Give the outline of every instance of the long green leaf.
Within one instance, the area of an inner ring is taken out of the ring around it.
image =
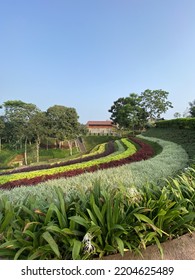
[[[60,207],[61,213],[64,219],[65,224],[64,227],[67,227],[68,220],[67,218],[66,207],[63,193],[61,189],[57,188],[57,192],[60,204]]]
[[[158,248],[160,252],[161,256],[162,260],[163,259],[164,253],[163,254],[163,249],[159,240],[155,235],[154,237],[155,241]]]
[[[31,246],[28,247],[23,247],[19,250],[17,252],[15,255],[14,260],[17,260],[23,252],[27,250],[30,251],[34,248]]]
[[[80,253],[81,245],[82,243],[79,241],[75,239],[74,239],[73,243],[72,256],[73,260],[76,260],[80,258],[79,253]]]
[[[15,254],[15,250],[5,249],[0,249],[0,256],[3,258],[8,257],[12,257],[12,260],[14,258]]]
[[[82,225],[83,226],[87,229],[89,228],[89,226],[86,220],[83,218],[79,216],[71,216],[73,217],[69,217],[69,219],[77,223],[78,224]]]
[[[98,223],[95,217],[90,209],[87,209],[87,211],[94,225],[98,225]]]
[[[153,230],[157,231],[161,230],[157,228],[154,224],[152,220],[146,216],[142,214],[134,214],[135,217],[140,221],[144,221],[145,222],[152,227]]]
[[[120,239],[122,238],[116,237],[115,238],[115,239],[117,243],[119,251],[122,256],[124,256],[124,242]]]
[[[95,203],[93,203],[93,209],[96,215],[102,226],[104,226],[105,225],[103,216],[102,215],[102,214],[99,209]]]
[[[4,248],[9,249],[17,249],[21,247],[21,244],[16,240],[13,240],[5,242],[4,243],[0,245],[0,249],[6,249]]]
[[[57,243],[55,241],[49,232],[44,232],[42,235],[43,238],[47,241],[50,246],[52,250],[57,256],[59,258],[61,257]]]
[[[27,215],[32,217],[35,222],[37,220],[37,216],[34,211],[30,209],[24,205],[22,205],[21,210],[23,210]]]
[[[0,233],[2,233],[11,222],[13,220],[14,214],[12,211],[11,212],[7,212],[6,214],[3,222],[0,226]]]

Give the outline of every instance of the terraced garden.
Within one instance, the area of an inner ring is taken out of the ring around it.
[[[133,161],[137,161],[143,159],[147,159],[153,155],[153,151],[150,146],[144,143],[137,139],[134,139],[134,142],[140,146],[137,152],[134,144],[129,141],[129,139],[122,139],[121,142],[125,147],[125,151],[116,154],[114,148],[114,142],[109,142],[105,150],[105,145],[102,144],[96,152],[83,157],[66,162],[58,164],[44,166],[34,167],[30,167],[23,170],[19,173],[14,171],[10,173],[6,173],[1,174],[0,179],[0,188],[10,188],[23,185],[36,184],[40,182],[61,177],[70,177],[75,176],[81,174],[85,172],[93,172],[99,169],[104,169],[119,166]],[[100,149],[102,151],[99,153]]]
[[[125,138],[100,144],[93,149],[89,154],[64,162],[23,169],[18,173],[14,171],[0,174],[0,257],[13,259],[85,259],[102,256],[119,252],[123,255],[125,250],[137,251],[151,244],[157,244],[162,254],[161,242],[195,229],[195,172],[193,168],[194,160],[194,131],[185,132],[192,141],[192,145],[188,144],[186,138],[181,137],[183,132],[177,129],[177,138],[173,133],[157,130],[150,130],[143,135],[136,138]]]

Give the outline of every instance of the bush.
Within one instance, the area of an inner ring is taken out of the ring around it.
[[[189,129],[194,130],[195,128],[195,118],[177,118],[179,119],[165,120],[156,122],[156,127],[159,128],[174,128],[185,129]]]

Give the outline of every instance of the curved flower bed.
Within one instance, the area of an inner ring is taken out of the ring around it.
[[[152,148],[147,144],[143,142],[139,139],[130,137],[130,140],[139,145],[140,149],[136,152],[132,151],[132,146],[119,156],[112,157],[103,161],[96,162],[85,164],[79,168],[77,168],[69,170],[62,171],[57,173],[49,174],[45,173],[45,174],[36,176],[36,175],[31,178],[23,178],[18,180],[14,180],[3,183],[0,186],[1,189],[5,189],[17,187],[23,185],[27,186],[28,185],[35,185],[41,182],[42,182],[53,179],[73,177],[87,172],[93,172],[102,169],[104,169],[116,167],[133,162],[142,160],[146,160],[154,155],[154,152]],[[130,152],[131,149],[131,154]]]
[[[90,154],[74,159],[69,160],[65,162],[56,163],[52,164],[46,164],[38,166],[32,166],[26,167],[11,171],[0,173],[0,176],[12,174],[25,172],[29,172],[39,170],[49,169],[59,167],[67,166],[71,164],[75,164],[89,161],[90,160],[96,159],[107,156],[115,152],[114,143],[114,141],[109,141],[106,146],[106,143],[100,145],[100,149],[98,149],[98,151],[100,150],[100,152],[94,153],[90,155]],[[105,151],[101,152],[102,149]]]

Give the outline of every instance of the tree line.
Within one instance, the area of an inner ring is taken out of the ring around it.
[[[37,162],[39,162],[39,152],[42,141],[47,141],[52,138],[59,144],[63,141],[67,141],[71,155],[72,153],[72,148],[76,138],[87,133],[87,129],[85,125],[79,123],[78,118],[79,118],[75,108],[56,105],[50,107],[44,112],[39,109],[36,105],[18,100],[9,100],[0,105],[0,109],[4,110],[3,114],[0,117],[0,150],[1,152],[2,143],[6,143],[11,148],[17,149],[23,147],[24,151],[24,161],[26,165],[28,162],[27,148],[29,143],[34,143],[36,146],[36,154]],[[128,97],[121,97],[116,100],[108,111],[112,114],[110,119],[116,124],[119,129],[135,130],[144,128],[148,122],[148,120],[155,121],[161,117],[161,114],[166,112],[169,108],[173,108],[172,103],[168,99],[169,92],[162,90],[151,90],[147,89],[139,95],[135,93],[131,93]],[[189,103],[190,106],[189,113],[191,117],[195,117],[195,100]]]
[[[40,147],[42,140],[46,141],[50,138],[54,138],[59,145],[61,141],[67,141],[70,150],[70,154],[72,154],[72,149],[73,141],[79,136],[87,132],[85,126],[78,122],[78,118],[79,118],[75,108],[67,107],[60,105],[55,105],[49,108],[45,111],[41,111],[36,105],[18,100],[11,101],[10,100],[5,102],[1,105],[1,109],[5,111],[0,117],[0,150],[1,148],[2,142],[9,144],[9,148],[13,148],[17,149],[23,147],[24,151],[24,161],[27,166],[28,160],[27,149],[28,143],[34,143],[36,146],[36,154],[37,162],[39,162],[39,155]]]
[[[139,95],[135,93],[131,93],[128,97],[122,97],[116,100],[108,111],[111,113],[111,120],[117,125],[119,129],[131,129],[132,130],[145,128],[146,124],[160,120],[161,114],[166,112],[169,108],[173,108],[172,103],[168,99],[169,92],[165,91],[161,89],[157,90],[153,90],[147,89]],[[188,117],[195,117],[195,99],[193,102],[189,102],[190,107],[188,111]],[[178,113],[173,116],[178,117]]]
[[[159,119],[162,113],[165,113],[169,108],[173,108],[172,103],[167,100],[169,93],[160,89],[161,90],[151,90],[147,89],[139,95],[135,93],[131,93],[128,97],[123,97],[116,100],[109,110],[111,114],[111,118],[116,125],[121,129],[129,129],[133,130],[137,129],[144,128],[149,119],[150,121]]]

